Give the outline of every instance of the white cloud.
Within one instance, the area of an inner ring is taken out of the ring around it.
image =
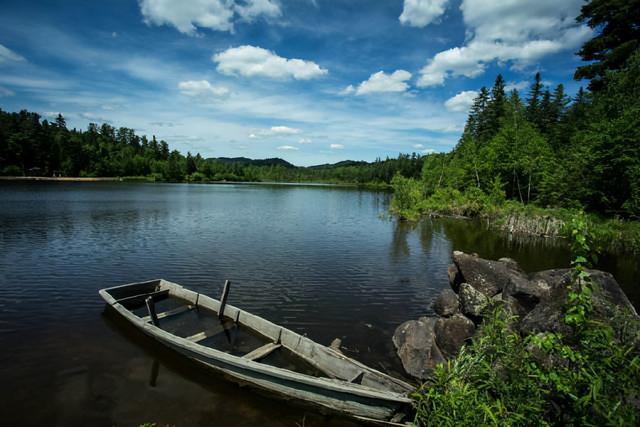
[[[505,90],[506,92],[510,92],[515,89],[519,91],[524,89],[528,87],[530,84],[529,82],[522,80],[524,81],[512,82],[508,82],[505,86]]]
[[[368,80],[361,82],[355,92],[356,95],[361,95],[370,93],[389,92],[403,92],[407,90],[409,85],[405,82],[411,78],[411,73],[404,70],[397,70],[391,74],[387,74],[382,71],[380,71],[371,75]]]
[[[252,139],[257,139],[270,137],[277,136],[293,136],[301,133],[301,130],[299,129],[286,126],[273,126],[268,129],[263,129],[252,132],[248,137]]]
[[[335,150],[345,149],[343,144],[339,144],[333,143],[335,144],[330,144],[330,149]]]
[[[11,90],[0,86],[0,97],[7,97],[15,95],[15,94],[16,93]]]
[[[282,16],[282,13],[279,5],[277,2],[270,0],[248,0],[244,5],[240,4],[235,4],[235,11],[243,18],[248,21],[252,21],[259,16],[271,17],[273,18]]]
[[[258,76],[281,79],[288,78],[293,78],[297,80],[306,80],[320,77],[327,74],[327,70],[322,68],[314,62],[300,59],[290,59],[281,57],[269,50],[254,46],[246,45],[234,48],[230,48],[223,52],[213,55],[212,60],[217,63],[217,70],[223,74],[232,75],[240,75],[248,77]]]
[[[399,18],[399,19],[402,24],[416,27],[424,27],[433,22],[442,15],[444,14],[447,4],[449,0],[404,0],[404,4],[403,11]]]
[[[58,115],[62,113],[58,112],[55,112],[47,111],[49,112],[44,112],[43,111],[42,116],[52,119],[57,118]]]
[[[444,105],[449,111],[460,112],[467,112],[472,104],[479,92],[471,90],[469,91],[463,91],[450,98],[446,101]]]
[[[8,62],[18,62],[26,60],[21,56],[8,48],[0,44],[0,64]]]
[[[344,96],[353,94],[356,90],[352,84],[349,85],[339,92],[338,93],[339,95],[343,95]]]
[[[295,151],[299,150],[299,148],[294,146],[287,145],[283,145],[277,147],[278,150],[291,151]]]
[[[427,149],[423,149],[421,152],[425,154],[432,154],[436,152],[436,150],[431,148],[425,148]]]
[[[207,98],[216,97],[223,97],[229,94],[229,90],[225,87],[217,86],[213,86],[206,80],[200,80],[198,81],[183,81],[178,83],[178,87],[181,93],[186,96]]]
[[[575,18],[579,13],[583,0],[567,0],[559,2],[555,0],[463,0],[460,7],[466,27],[468,41],[464,46],[452,48],[438,53],[426,64],[417,83],[419,87],[442,85],[446,78],[453,76],[477,77],[484,72],[488,64],[494,61],[504,63],[509,61],[514,69],[520,69],[534,63],[544,56],[561,51],[575,49],[591,36],[592,32],[587,26],[576,24]]]
[[[271,134],[278,135],[292,135],[299,134],[300,130],[298,129],[285,126],[274,126],[270,128],[270,130]]]
[[[424,145],[422,144],[414,144],[412,147],[415,149],[423,149],[424,147]]]
[[[297,142],[300,144],[311,144],[312,142],[312,140],[307,138],[302,138]]]
[[[182,33],[193,35],[197,34],[197,27],[220,31],[227,31],[232,32],[234,27],[234,20],[236,16],[249,22],[261,16],[272,18],[278,17],[282,14],[279,5],[272,0],[246,0],[242,2],[234,0],[183,0],[179,1],[167,0],[139,0],[140,9],[146,25],[172,25]]]

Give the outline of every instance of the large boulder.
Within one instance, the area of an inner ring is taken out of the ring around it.
[[[454,264],[449,264],[447,272],[448,274],[449,284],[456,294],[459,290],[459,286],[463,281],[462,276],[459,271],[457,266]]]
[[[467,283],[461,283],[460,288],[459,296],[462,312],[464,314],[470,316],[476,319],[481,317],[483,313],[490,303],[490,299],[483,293]]]
[[[453,260],[461,276],[462,281],[470,285],[487,296],[491,297],[502,291],[512,280],[522,279],[526,280],[526,276],[512,260],[506,260],[506,262],[485,260],[481,258],[458,251],[454,251],[453,256]]]
[[[436,343],[441,350],[443,355],[447,358],[455,357],[465,341],[473,335],[475,331],[475,325],[470,319],[460,314],[456,314],[451,317],[438,319],[435,324],[434,330],[436,338]]]
[[[543,297],[539,303],[520,321],[520,331],[524,334],[528,334],[546,331],[558,332],[566,335],[572,333],[571,329],[564,323],[564,307],[572,280],[571,269],[552,269],[535,273],[531,277],[531,282],[543,282],[549,289],[547,297]],[[613,276],[609,273],[598,270],[587,270],[594,285],[594,291],[592,295],[592,301],[595,319],[608,320],[620,309],[627,310],[632,313],[637,314],[633,306],[628,299]]]
[[[396,330],[393,337],[393,342],[397,350],[398,355],[406,372],[412,376],[421,379],[426,379],[438,363],[444,363],[445,359],[437,345],[434,330],[436,319],[423,317],[418,320],[410,320],[400,325]]]
[[[443,289],[434,302],[433,307],[435,312],[439,315],[444,317],[448,317],[460,312],[459,306],[459,302],[457,294],[450,289]]]

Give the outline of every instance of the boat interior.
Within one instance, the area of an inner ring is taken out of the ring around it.
[[[310,376],[338,380],[388,392],[405,393],[410,390],[410,386],[401,381],[369,368],[335,350],[316,343],[305,337],[230,305],[226,305],[228,290],[227,283],[220,301],[186,289],[179,285],[161,279],[111,288],[105,290],[114,300],[143,321],[150,323],[173,335],[184,338],[197,344],[248,360]]]

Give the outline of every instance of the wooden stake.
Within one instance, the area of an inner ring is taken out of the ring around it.
[[[222,319],[224,316],[224,312],[230,288],[230,284],[231,284],[229,280],[226,280],[224,286],[222,294],[220,300],[219,318]]]
[[[159,321],[156,312],[155,308],[155,304],[152,296],[150,296],[145,299],[145,301],[149,314],[149,316],[152,321],[153,325],[158,326],[159,326]]]

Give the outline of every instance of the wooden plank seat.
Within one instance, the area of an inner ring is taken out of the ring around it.
[[[147,297],[152,297],[154,301],[163,299],[168,297],[169,291],[167,288],[167,290],[155,291],[155,292],[139,294],[126,297],[118,299],[114,302],[121,303],[119,304],[136,302],[143,303]]]
[[[199,332],[193,335],[184,338],[195,343],[202,341],[207,338],[214,336],[229,330],[235,326],[235,321],[229,320],[220,323],[219,327],[212,330]]]
[[[265,357],[282,346],[281,344],[270,342],[242,356],[242,358],[254,361]]]
[[[186,312],[191,310],[196,307],[193,305],[186,305],[171,309],[164,312],[157,314],[157,318],[158,320]],[[152,321],[151,320],[150,316],[145,316],[141,319],[146,322]]]

